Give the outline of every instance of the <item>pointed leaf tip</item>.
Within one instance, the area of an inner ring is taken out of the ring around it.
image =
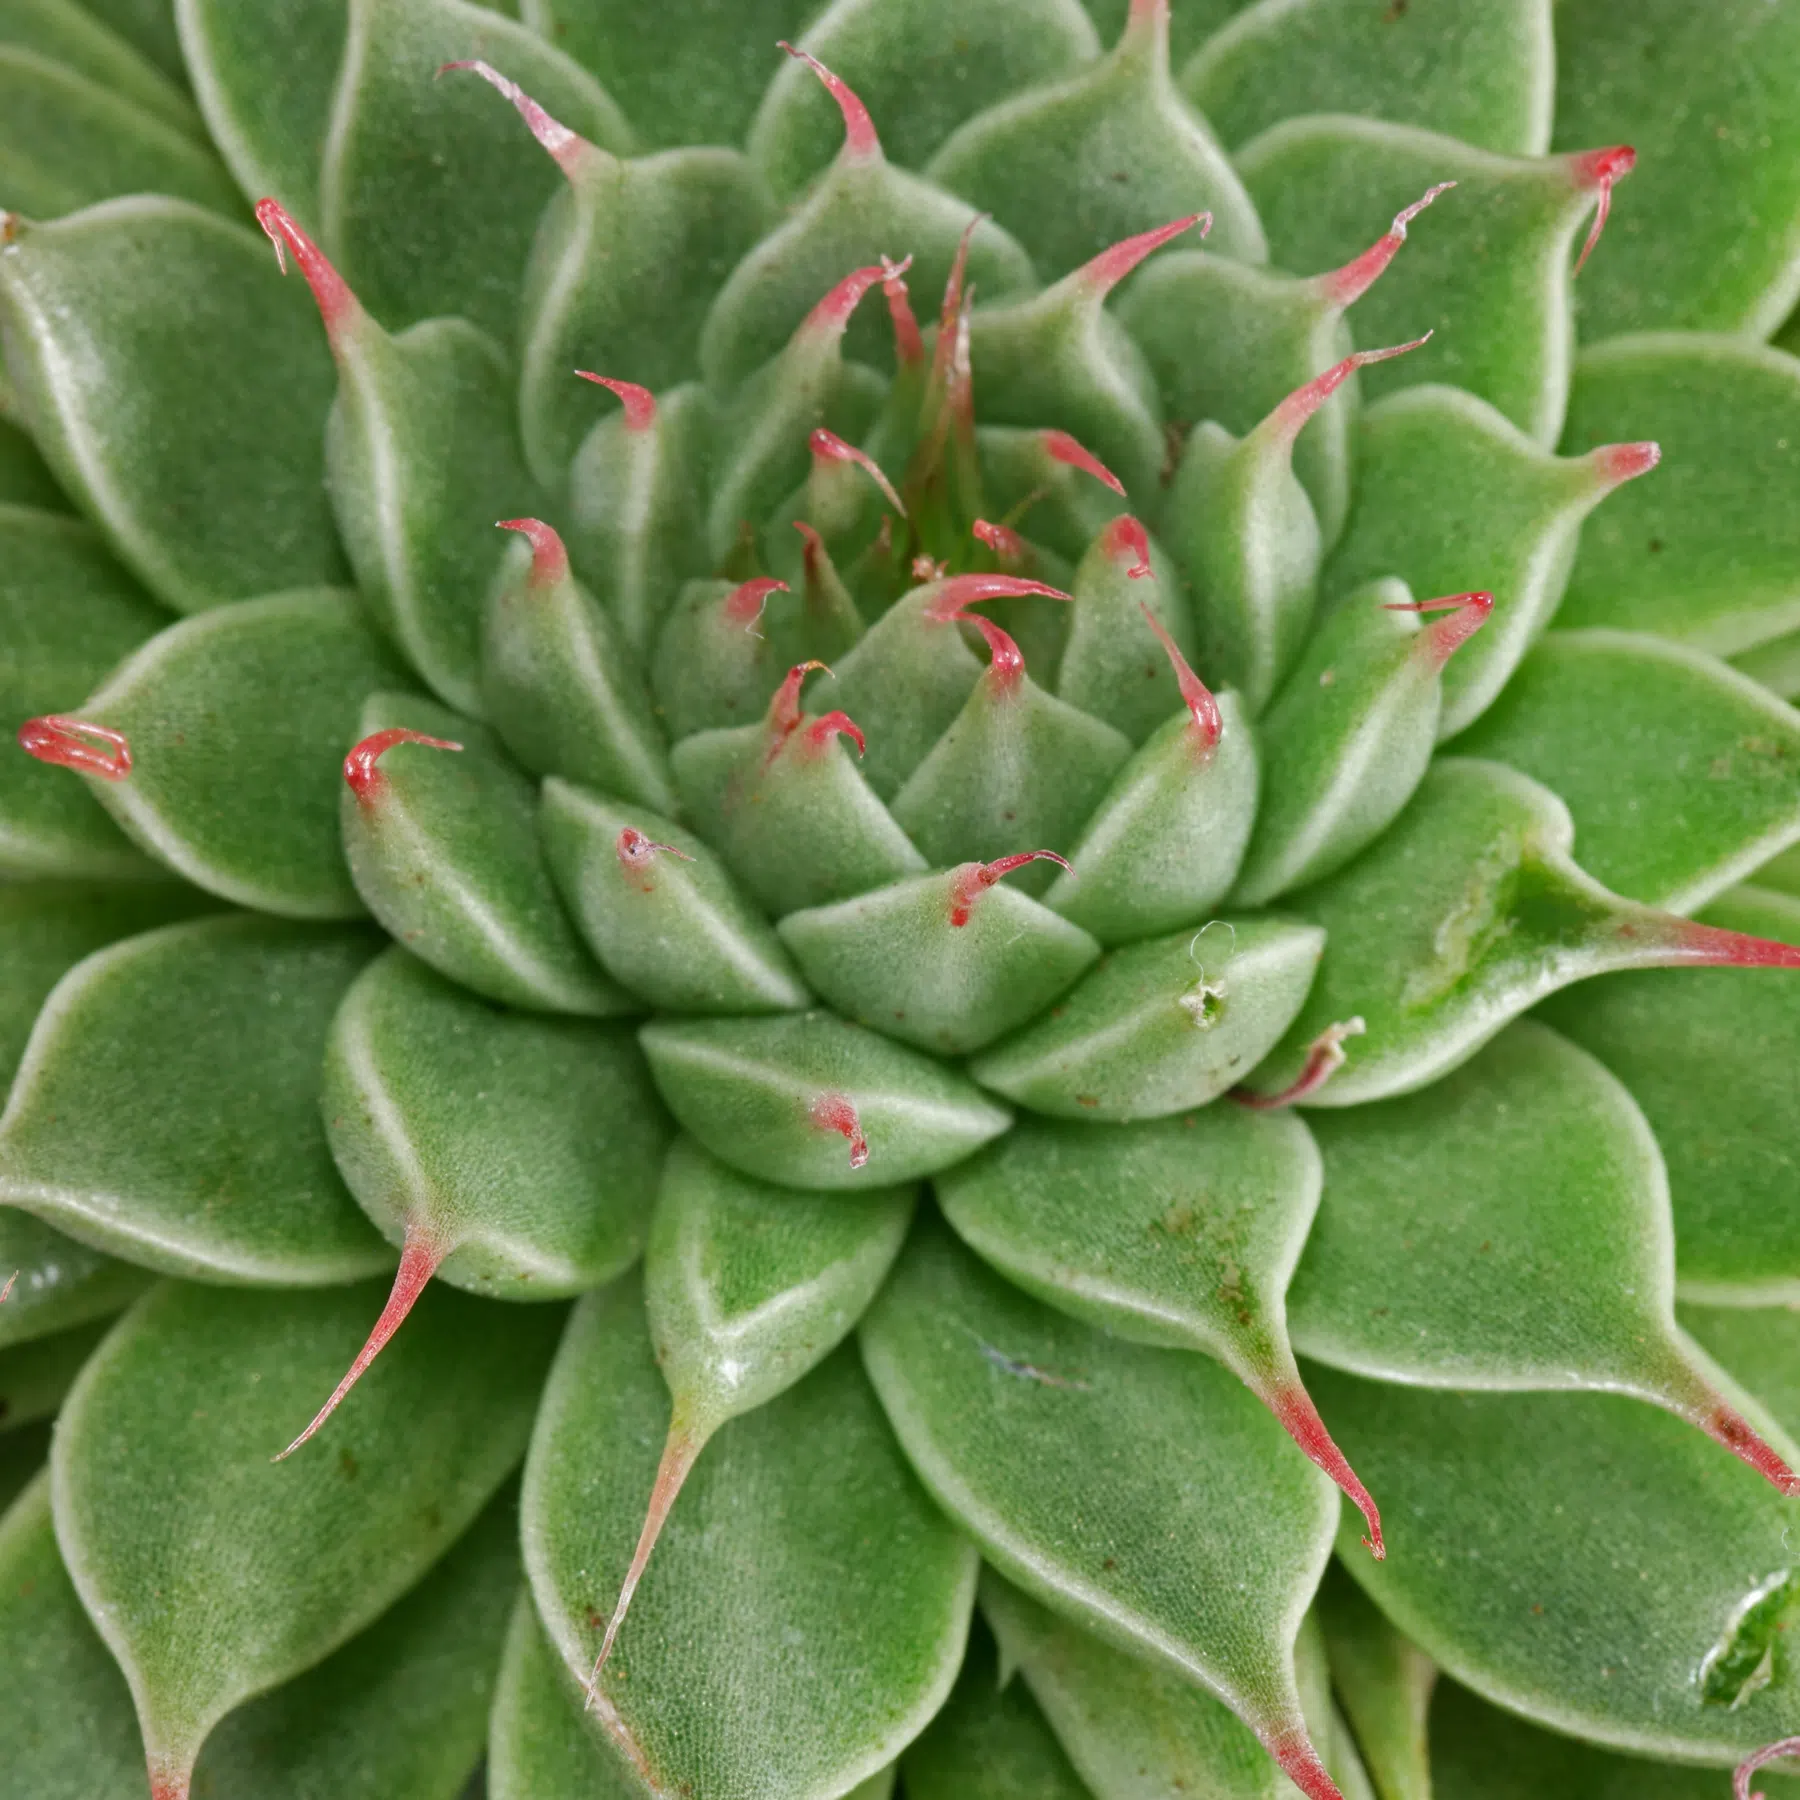
[[[18,728],[17,741],[28,754],[40,761],[117,782],[128,778],[132,768],[132,755],[126,735],[112,729],[64,715],[46,715],[28,720]]]
[[[1417,200],[1396,215],[1389,230],[1367,250],[1346,264],[1317,278],[1318,286],[1330,301],[1340,308],[1346,308],[1362,296],[1385,271],[1407,238],[1409,224],[1439,197],[1457,185],[1454,180],[1437,183]]]
[[[965,609],[991,599],[1037,596],[1072,602],[1073,597],[1064,591],[1034,579],[994,573],[973,572],[945,579],[942,591],[925,610],[923,616],[928,622],[945,623],[963,618]],[[979,622],[975,615],[969,615],[968,623]]]
[[[866,740],[863,732],[843,710],[833,710],[815,720],[806,730],[805,739],[809,746],[815,749],[823,749],[838,735],[848,736],[855,744],[859,756],[866,754]]]
[[[824,662],[814,659],[792,665],[773,695],[765,718],[770,738],[769,757],[774,755],[799,724],[802,714],[800,695],[806,676],[815,671],[832,672]]]
[[[548,524],[534,517],[496,521],[496,528],[520,533],[528,539],[532,548],[532,562],[529,578],[530,585],[537,587],[552,586],[567,579],[570,571],[566,548],[558,533]]]
[[[1199,225],[1202,239],[1211,231],[1212,214],[1201,212],[1126,238],[1114,244],[1084,265],[1075,278],[1100,295],[1105,295],[1151,254],[1174,238]]]
[[[1595,215],[1573,271],[1577,277],[1599,241],[1609,217],[1614,183],[1633,169],[1636,161],[1636,150],[1628,145],[1619,145],[1571,155],[1565,159],[1577,188],[1597,191],[1598,199]]]
[[[1429,330],[1420,337],[1402,344],[1352,353],[1291,393],[1279,403],[1264,424],[1278,442],[1291,443],[1329,397],[1358,369],[1397,358],[1420,348],[1432,338],[1433,332]]]
[[[1733,1800],[1769,1800],[1762,1789],[1752,1793],[1748,1785],[1752,1775],[1771,1763],[1790,1756],[1800,1758],[1800,1736],[1784,1739],[1766,1746],[1754,1753],[1737,1766],[1733,1778]]]
[[[1298,1723],[1258,1733],[1268,1753],[1293,1783],[1310,1800],[1344,1800],[1343,1794],[1321,1761],[1302,1724]]]
[[[576,369],[575,373],[581,378],[612,391],[623,402],[625,429],[633,432],[648,429],[655,419],[657,410],[654,396],[649,389],[634,383],[604,376],[584,369]]]
[[[1490,591],[1477,591],[1422,601],[1384,602],[1384,609],[1417,613],[1449,611],[1449,616],[1432,624],[1418,638],[1420,653],[1434,668],[1441,669],[1457,651],[1479,631],[1493,613],[1493,597]]]
[[[1658,960],[1673,966],[1695,965],[1740,968],[1800,969],[1800,947],[1727,929],[1703,925],[1671,914],[1647,921],[1628,918],[1617,927],[1619,936],[1640,941],[1660,953]]]
[[[732,623],[741,625],[743,629],[752,631],[762,616],[770,593],[791,591],[787,583],[776,578],[760,577],[747,580],[727,595],[723,603],[724,615]]]
[[[1348,1038],[1363,1035],[1368,1027],[1360,1015],[1327,1026],[1312,1043],[1300,1074],[1290,1086],[1273,1095],[1260,1095],[1241,1089],[1231,1090],[1231,1098],[1251,1110],[1264,1111],[1283,1109],[1303,1101],[1319,1091],[1348,1058],[1342,1043]]]
[[[815,1128],[845,1137],[849,1144],[849,1161],[852,1169],[860,1169],[869,1161],[869,1149],[854,1102],[845,1094],[832,1092],[819,1095],[811,1104],[808,1117]]]
[[[440,77],[449,71],[468,71],[476,73],[512,103],[537,140],[567,174],[572,176],[585,158],[594,153],[594,146],[577,133],[554,118],[516,83],[481,59],[463,59],[442,64],[435,73]]]
[[[355,745],[345,757],[343,768],[346,782],[362,803],[369,804],[379,797],[385,784],[377,763],[388,750],[402,743],[460,752],[464,748],[461,743],[429,736],[408,728],[390,728],[372,734]]]
[[[1649,472],[1658,466],[1661,460],[1660,445],[1652,440],[1603,445],[1590,452],[1586,458],[1604,488],[1609,491]]]
[[[921,332],[911,306],[903,269],[883,255],[882,264],[885,272],[883,284],[894,332],[897,363],[903,368],[918,367],[926,360]]]
[[[1361,1541],[1375,1561],[1385,1561],[1386,1553],[1379,1512],[1371,1495],[1336,1444],[1306,1389],[1296,1376],[1270,1383],[1263,1396],[1273,1414],[1306,1457],[1325,1473],[1362,1514],[1369,1529]]]
[[[361,314],[360,303],[328,258],[278,201],[265,197],[255,205],[256,219],[275,249],[279,270],[286,273],[286,248],[291,248],[314,297],[329,338],[335,343],[340,332]]]
[[[1101,541],[1104,552],[1116,562],[1127,566],[1125,572],[1130,579],[1142,579],[1152,575],[1147,534],[1141,522],[1129,513],[1117,517],[1104,528]]]
[[[952,873],[948,917],[952,927],[963,928],[969,923],[976,900],[1009,873],[1032,862],[1042,860],[1053,862],[1068,872],[1070,865],[1064,857],[1052,850],[1040,849],[1010,854],[987,864],[972,862],[963,864]]]
[[[1014,562],[1023,561],[1025,554],[1025,543],[1019,533],[1010,527],[977,518],[971,528],[971,534],[1003,560]]]
[[[1101,481],[1121,497],[1125,497],[1127,491],[1122,481],[1068,432],[1052,429],[1042,432],[1041,441],[1047,453],[1053,460],[1086,473]]]
[[[1800,1479],[1786,1462],[1737,1409],[1722,1401],[1705,1412],[1695,1421],[1706,1434],[1766,1479],[1785,1497],[1800,1495]]]
[[[785,53],[810,67],[836,102],[843,116],[846,134],[842,155],[849,160],[874,160],[882,156],[881,145],[871,116],[860,98],[848,84],[810,53],[782,40],[777,45]]]
[[[898,493],[885,473],[868,454],[824,427],[817,427],[810,436],[810,452],[819,463],[838,462],[854,465],[868,474],[901,517],[906,517],[906,509]]]
[[[650,839],[643,833],[629,826],[622,829],[615,842],[615,851],[621,865],[627,872],[636,875],[653,867],[657,853],[665,853],[684,861],[693,862],[693,856],[675,846]]]
[[[1139,605],[1151,630],[1160,643],[1172,666],[1183,701],[1192,715],[1199,750],[1203,761],[1215,749],[1222,735],[1223,721],[1215,697],[1196,674],[1163,624],[1146,602],[1140,600]]]
[[[842,335],[859,303],[873,286],[890,282],[896,273],[903,273],[910,268],[913,259],[909,256],[897,265],[889,261],[857,269],[842,279],[812,308],[800,328],[802,333]]]

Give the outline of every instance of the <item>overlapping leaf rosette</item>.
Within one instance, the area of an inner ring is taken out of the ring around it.
[[[453,1798],[482,1758],[494,1799],[910,1800],[1239,1800],[1720,1794],[1800,1731],[1791,1429],[1800,1428],[1800,898],[1784,856],[1800,821],[1800,362],[1768,344],[1800,287],[1800,9],[1759,0],[1393,0],[956,0],[526,3],[524,23],[459,1],[22,0],[0,7],[0,594],[15,752],[0,783],[0,1059],[15,1072],[1,1137],[0,1478],[0,1789],[42,1799],[226,1795]]]

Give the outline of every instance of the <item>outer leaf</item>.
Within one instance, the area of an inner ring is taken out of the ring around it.
[[[962,1651],[974,1586],[975,1557],[930,1505],[899,1457],[852,1351],[843,1349],[780,1399],[723,1429],[688,1482],[615,1655],[596,1687],[598,1721],[650,1794],[678,1794],[686,1782],[722,1800],[825,1800],[885,1766],[942,1703]],[[525,1492],[525,1556],[535,1599],[562,1664],[584,1679],[636,1532],[669,1405],[643,1323],[637,1283],[627,1281],[581,1303],[568,1333],[536,1427]],[[822,1683],[835,1695],[830,1709],[815,1704]]]
[[[367,935],[233,915],[166,927],[100,951],[72,969],[51,996],[37,1024],[0,1127],[0,1199],[28,1208],[83,1240],[146,1265],[197,1279],[277,1287],[337,1283],[376,1271],[388,1258],[333,1169],[315,1102],[318,1062],[338,999],[374,947]]]
[[[16,424],[0,415],[0,500],[10,507],[17,506],[66,515],[73,510],[30,436]]]
[[[85,8],[73,0],[8,0],[3,10],[6,41],[49,59],[132,102],[135,106],[198,139],[205,130],[193,105],[173,80],[115,30],[100,22],[97,8]]]
[[[18,228],[0,271],[0,330],[27,421],[46,459],[122,560],[158,597],[181,612],[194,612],[248,595],[341,579],[344,569],[322,483],[321,429],[331,393],[330,361],[315,335],[301,327],[305,300],[280,286],[255,235],[179,201],[139,196],[106,203],[50,225]]]
[[[277,1296],[164,1286],[139,1303],[86,1368],[61,1417],[51,1472],[57,1535],[77,1591],[130,1683],[149,1755],[153,1792],[183,1797],[196,1753],[217,1722],[237,1704],[311,1667],[368,1624],[427,1570],[492,1495],[523,1449],[528,1410],[549,1358],[558,1320],[544,1308],[496,1308],[443,1290],[427,1296],[407,1337],[372,1375],[357,1410],[340,1425],[338,1455],[272,1467],[267,1455],[289,1420],[350,1355],[373,1296],[362,1288]]]
[[[106,1256],[58,1232],[29,1215],[8,1207],[0,1209],[0,1262],[12,1280],[11,1292],[0,1311],[0,1346],[10,1346],[118,1313],[150,1283],[146,1272]]]
[[[0,1436],[0,1515],[37,1478],[47,1461],[53,1427],[51,1420]]]
[[[99,1320],[48,1336],[42,1336],[0,1352],[0,1432],[10,1432],[54,1416],[85,1361],[107,1329],[107,1321]]]
[[[82,0],[86,8],[176,82],[184,82],[186,77],[171,0]]]

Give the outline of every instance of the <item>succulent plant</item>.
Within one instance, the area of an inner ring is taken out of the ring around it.
[[[1800,4],[1731,0],[847,0],[523,0],[520,19],[459,0],[4,0],[0,17],[0,685],[18,733],[0,803],[0,1785],[23,1800],[453,1800],[474,1777],[494,1799],[1491,1800],[1720,1795],[1799,1749],[1800,1488],[1800,713],[1800,360],[1772,345],[1800,291]]]

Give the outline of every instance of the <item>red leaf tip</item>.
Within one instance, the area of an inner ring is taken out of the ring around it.
[[[1752,1775],[1769,1764],[1787,1757],[1800,1758],[1800,1736],[1783,1739],[1759,1749],[1737,1766],[1733,1776],[1733,1800],[1768,1800],[1762,1789],[1752,1794],[1748,1786]]]
[[[1215,697],[1196,674],[1160,619],[1145,601],[1139,600],[1140,609],[1171,663],[1184,704],[1192,715],[1197,744],[1202,760],[1210,756],[1222,737],[1223,721]]]
[[[1600,446],[1588,454],[1587,460],[1595,472],[1602,486],[1609,491],[1656,468],[1661,460],[1660,445],[1652,440]]]
[[[976,900],[1005,876],[1017,869],[1038,860],[1052,861],[1066,871],[1071,867],[1064,857],[1053,851],[1041,849],[1010,854],[990,863],[969,862],[958,866],[951,874],[948,916],[951,927],[962,928],[969,923]]]
[[[1358,369],[1400,357],[1420,348],[1432,338],[1434,332],[1428,331],[1420,337],[1405,343],[1376,349],[1355,351],[1291,393],[1278,404],[1262,426],[1279,442],[1290,444],[1330,396]]]
[[[646,835],[632,827],[624,827],[616,840],[615,849],[620,864],[630,873],[639,873],[653,866],[657,853],[666,853],[684,861],[693,861],[694,857],[674,846],[649,839]]]
[[[45,715],[28,720],[18,728],[17,741],[28,754],[44,763],[67,768],[115,782],[127,779],[133,766],[130,745],[125,734],[103,726],[64,715]]]
[[[1384,609],[1422,614],[1447,611],[1449,615],[1426,628],[1418,637],[1418,652],[1432,668],[1440,669],[1488,621],[1493,609],[1493,595],[1486,590],[1421,601],[1384,603]]]
[[[809,1121],[816,1129],[841,1135],[850,1143],[849,1162],[853,1170],[862,1168],[869,1160],[869,1147],[861,1126],[856,1106],[849,1096],[839,1092],[827,1092],[816,1097],[809,1108]]]
[[[874,160],[882,155],[880,142],[871,116],[860,98],[848,84],[810,53],[783,40],[777,45],[785,53],[810,67],[836,102],[843,117],[846,133],[843,155],[850,160]]]
[[[897,361],[902,368],[917,367],[924,363],[926,354],[919,326],[911,307],[903,269],[884,255],[881,260],[884,271],[883,284],[894,332]]]
[[[1304,1723],[1296,1723],[1258,1730],[1258,1735],[1271,1757],[1308,1800],[1344,1800],[1343,1794],[1322,1763],[1307,1734]]]
[[[906,509],[898,493],[887,476],[867,453],[823,427],[817,427],[810,436],[810,449],[816,463],[838,462],[857,466],[870,476],[899,515],[905,518]]]
[[[1785,1498],[1800,1495],[1800,1479],[1786,1462],[1739,1411],[1722,1401],[1711,1408],[1696,1421],[1706,1434],[1768,1480]]]
[[[570,570],[566,548],[558,533],[546,522],[533,518],[496,521],[496,528],[520,533],[528,539],[532,550],[532,561],[528,579],[530,586],[538,588],[553,586],[568,579]]]
[[[1115,562],[1124,565],[1128,578],[1140,579],[1152,576],[1147,533],[1140,521],[1130,514],[1123,514],[1112,520],[1103,530],[1100,541],[1104,553]]]
[[[1386,1553],[1379,1512],[1370,1494],[1331,1436],[1312,1399],[1296,1375],[1270,1383],[1265,1398],[1273,1414],[1307,1458],[1323,1471],[1362,1514],[1369,1529],[1361,1541],[1376,1561],[1384,1561]]]
[[[786,582],[773,578],[761,577],[745,581],[726,597],[723,604],[724,615],[728,621],[750,631],[761,617],[771,593],[791,591]]]
[[[279,270],[286,272],[285,250],[290,247],[314,297],[329,338],[335,345],[342,331],[362,314],[358,300],[323,252],[278,201],[264,197],[255,207],[256,218],[274,247]]]
[[[972,572],[944,579],[942,590],[926,607],[923,615],[928,622],[945,623],[962,618],[965,608],[993,599],[1037,596],[1071,602],[1072,595],[1035,579],[996,573]]]
[[[1636,161],[1636,150],[1627,144],[1574,154],[1567,158],[1567,165],[1578,189],[1597,191],[1598,203],[1590,229],[1572,272],[1578,276],[1601,237],[1609,216],[1614,183],[1633,169]]]
[[[1066,431],[1053,429],[1040,432],[1040,441],[1052,460],[1088,474],[1101,481],[1121,497],[1126,497],[1125,485],[1116,475]]]
[[[870,289],[878,283],[886,284],[910,268],[913,259],[909,256],[897,265],[888,260],[853,271],[832,288],[810,311],[799,329],[802,333],[841,336],[860,302]]]
[[[459,752],[464,748],[461,743],[434,737],[406,728],[389,728],[372,734],[355,745],[344,759],[343,770],[346,782],[361,802],[371,804],[384,790],[385,780],[378,766],[380,758],[389,750],[402,743]]]
[[[1018,532],[1010,527],[977,518],[971,528],[972,535],[989,548],[1004,561],[1016,563],[1024,561],[1027,546]]]
[[[646,430],[653,424],[656,416],[656,401],[650,390],[635,383],[607,377],[587,370],[577,369],[575,373],[581,378],[606,388],[619,397],[623,404],[625,429],[634,432]]]
[[[1272,1095],[1262,1095],[1242,1089],[1231,1089],[1231,1098],[1251,1110],[1264,1111],[1282,1109],[1297,1104],[1318,1092],[1348,1058],[1342,1044],[1345,1039],[1365,1034],[1367,1024],[1359,1015],[1327,1026],[1313,1041],[1300,1074],[1288,1087]]]
[[[1103,297],[1152,253],[1176,237],[1199,225],[1202,239],[1210,232],[1213,215],[1203,211],[1126,238],[1114,244],[1082,266],[1071,278]]]
[[[516,83],[481,59],[463,59],[442,64],[436,72],[438,76],[451,71],[473,71],[512,103],[536,139],[566,173],[572,176],[585,158],[594,153],[595,147],[577,133],[554,118]]]
[[[1409,224],[1439,197],[1457,185],[1453,180],[1435,184],[1417,200],[1396,215],[1389,230],[1367,250],[1345,265],[1318,278],[1318,284],[1328,299],[1338,308],[1348,307],[1364,294],[1385,271],[1407,238]]]

